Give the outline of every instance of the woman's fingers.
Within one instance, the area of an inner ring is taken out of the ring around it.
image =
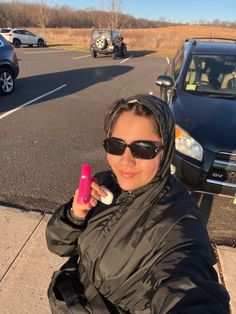
[[[81,204],[77,203],[78,193],[79,193],[79,189],[76,189],[74,197],[73,205],[72,205],[74,213],[80,217],[85,217],[91,209],[91,208],[96,206],[98,201],[102,198],[100,197],[104,197],[107,195],[106,191],[104,191],[94,180],[91,185],[90,195],[90,199],[88,203],[84,204]]]
[[[105,190],[95,182],[92,182],[91,187],[91,196],[95,198],[97,200],[98,200],[102,197],[105,197],[107,194]]]
[[[106,191],[95,182],[92,182],[91,186],[90,195],[91,198],[89,204],[90,202],[93,206],[94,203],[96,207],[96,203],[95,201],[100,199],[102,197],[106,197],[107,195]],[[79,191],[79,189],[77,189],[74,196],[74,200],[77,200]]]
[[[77,201],[79,190],[80,189],[76,189],[74,197],[72,206],[74,214],[80,218],[85,218],[89,211],[94,205],[89,202],[85,204],[79,204]]]
[[[94,207],[97,205],[97,201],[98,199],[94,197],[91,197],[90,201],[89,202],[93,208]]]

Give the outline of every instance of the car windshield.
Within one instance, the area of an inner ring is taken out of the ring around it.
[[[207,95],[215,97],[236,97],[236,55],[193,55],[190,61],[186,70],[182,88],[186,92],[198,95]]]
[[[107,38],[108,39],[112,38],[111,37],[111,31],[109,30],[94,30],[92,34],[92,37],[95,38],[100,37],[98,36],[103,36]]]

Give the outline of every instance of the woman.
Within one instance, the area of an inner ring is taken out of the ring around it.
[[[169,313],[189,313],[193,314],[210,313],[218,314],[229,313],[229,299],[226,290],[219,283],[214,269],[215,257],[205,228],[198,215],[198,211],[183,187],[169,172],[174,150],[174,124],[168,106],[155,96],[141,94],[129,99],[118,101],[105,118],[105,130],[106,138],[103,143],[111,170],[96,175],[96,181],[91,184],[91,196],[89,204],[83,205],[76,203],[78,191],[70,202],[58,209],[48,223],[46,234],[49,250],[61,256],[70,256],[69,260],[60,271],[55,273],[48,291],[52,313],[156,313],[160,314]],[[107,187],[114,195],[112,205],[105,205],[98,200],[107,194],[101,186]]]

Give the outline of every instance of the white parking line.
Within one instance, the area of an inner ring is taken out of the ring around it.
[[[134,56],[132,55],[127,58],[121,61],[120,64],[125,62]]]
[[[23,52],[23,54],[38,54],[51,53],[66,52],[70,52],[74,50],[58,50],[60,49],[51,51],[50,50],[40,51]]]
[[[77,59],[89,57],[92,55],[83,55],[85,56],[81,56],[72,58],[73,59]]]
[[[53,93],[67,86],[67,84],[64,84],[55,89],[50,91],[50,92],[44,94],[27,102],[22,105],[7,112],[1,115],[0,114],[0,119],[2,119],[7,116],[17,111],[26,106],[35,102],[40,99]]]
[[[170,65],[170,61],[168,57],[166,57],[168,65],[169,63]]]

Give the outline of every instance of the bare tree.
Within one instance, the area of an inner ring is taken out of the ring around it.
[[[42,29],[44,36],[45,34],[46,26],[48,25],[50,18],[50,12],[51,12],[50,8],[44,0],[39,0],[38,3],[34,4],[29,4],[25,13],[26,18],[36,27],[40,27]]]
[[[101,0],[101,4],[103,9],[100,13],[99,22],[99,27],[114,29],[118,29],[123,28],[126,26],[130,19],[130,16],[122,13],[123,9],[123,1],[121,0]]]
[[[44,33],[46,27],[57,28],[63,27],[78,28],[93,28],[91,27],[120,29],[123,28],[153,28],[173,25],[173,23],[165,21],[164,17],[156,21],[135,18],[127,14],[122,13],[122,0],[99,0],[103,2],[103,6],[104,8],[106,3],[106,9],[100,10],[91,9],[87,10],[75,10],[67,5],[59,7],[58,6],[52,7],[48,6],[45,0],[34,0],[38,2],[32,2],[33,0],[6,0],[10,2],[0,2],[0,27],[41,27]],[[230,23],[226,21],[228,27],[236,27],[236,21]],[[212,25],[215,21],[211,22],[206,22],[203,24]],[[223,22],[219,22],[224,26]]]

